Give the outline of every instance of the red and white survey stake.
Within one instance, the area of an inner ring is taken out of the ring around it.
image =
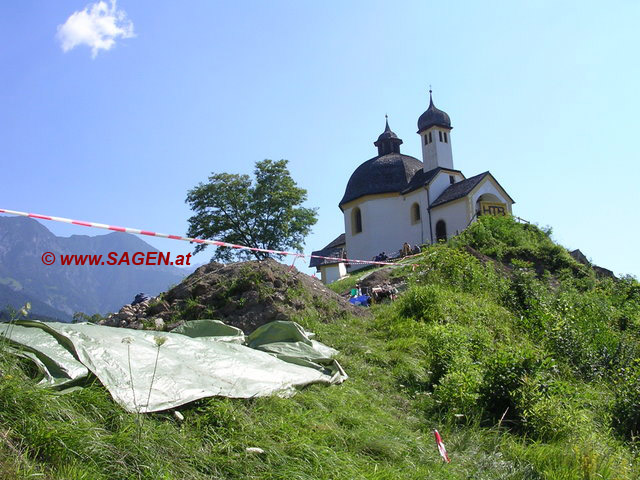
[[[435,439],[437,447],[441,456],[446,463],[450,463],[450,460],[447,454],[445,446],[439,433],[435,428],[434,433]]]
[[[309,258],[315,258],[338,261],[346,263],[368,264],[398,266],[404,266],[408,265],[389,262],[377,261],[371,261],[355,259],[348,259],[337,257],[330,257],[315,255],[307,255],[296,252],[279,251],[233,244],[217,241],[186,237],[179,236],[132,228],[116,226],[93,222],[74,220],[67,218],[30,213],[0,208],[0,213],[4,213],[44,220],[54,221],[76,225],[134,234],[151,236],[191,242],[191,243],[210,244],[215,246],[254,251],[279,255]]]

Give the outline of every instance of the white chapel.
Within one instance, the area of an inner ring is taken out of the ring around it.
[[[403,142],[390,128],[387,120],[385,129],[374,143],[379,153],[357,167],[351,176],[339,205],[344,217],[344,232],[322,250],[314,251],[313,255],[353,259],[371,260],[382,253],[390,257],[396,256],[405,243],[414,246],[445,240],[467,228],[478,216],[486,214],[511,214],[514,201],[489,171],[468,178],[453,166],[451,123],[448,113],[435,108],[431,90],[429,107],[418,119],[418,132],[422,148],[422,160],[400,153],[400,146]],[[320,271],[323,283],[330,283],[353,271],[367,265],[312,258],[310,265]]]

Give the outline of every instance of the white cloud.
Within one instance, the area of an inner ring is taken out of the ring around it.
[[[83,11],[77,11],[70,15],[64,24],[58,26],[57,36],[61,44],[62,50],[66,52],[80,45],[86,45],[91,47],[93,59],[98,54],[99,50],[108,50],[112,48],[118,38],[130,38],[134,36],[133,23],[128,19],[124,10],[117,10],[116,0],[111,0],[110,4],[104,1],[100,1],[86,6]]]

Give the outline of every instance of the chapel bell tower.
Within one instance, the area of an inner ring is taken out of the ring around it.
[[[438,167],[453,169],[453,165],[450,133],[452,129],[449,115],[445,112],[440,110],[434,106],[431,88],[430,91],[430,103],[428,108],[418,119],[418,133],[421,139],[424,170],[428,171]]]

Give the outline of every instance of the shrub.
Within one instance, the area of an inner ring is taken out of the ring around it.
[[[397,311],[401,316],[427,322],[438,322],[442,321],[441,297],[438,289],[431,286],[419,287],[413,286],[404,294],[400,298],[396,303]]]
[[[468,422],[472,420],[479,412],[478,400],[479,396],[479,390],[482,380],[482,373],[479,364],[468,361],[459,361],[456,365],[452,366],[435,387],[433,393],[433,399],[436,409],[453,414],[464,415],[464,419]]]
[[[515,312],[529,316],[533,316],[542,313],[548,293],[546,286],[537,278],[531,263],[517,260],[512,260],[513,269],[512,276],[508,288],[504,294],[502,300],[505,305]]]
[[[616,373],[616,377],[614,381],[614,387],[615,399],[612,406],[612,416],[613,426],[620,435],[629,440],[637,440],[640,435],[640,359],[635,359],[632,365],[626,368],[620,368]]]
[[[557,354],[568,361],[575,371],[587,379],[605,376],[616,368],[624,355],[620,333],[617,328],[619,313],[606,296],[597,291],[579,292],[570,286],[563,286],[554,297],[546,319],[545,334],[547,345]]]
[[[452,245],[457,246],[469,246],[493,258],[508,263],[514,259],[530,262],[535,266],[536,272],[540,275],[546,270],[553,273],[562,269],[570,269],[573,273],[584,275],[587,270],[570,256],[567,250],[553,242],[550,237],[551,230],[544,231],[534,224],[521,224],[515,221],[513,217],[483,216],[461,234],[453,240]]]
[[[519,348],[501,348],[487,358],[484,363],[484,374],[481,386],[479,390],[480,395],[479,400],[485,414],[490,421],[496,422],[503,417],[517,427],[521,426],[522,420],[520,406],[517,402],[520,388],[526,377],[535,376],[541,368],[542,362],[537,352],[523,345]]]
[[[574,416],[566,406],[562,396],[549,394],[549,383],[553,380],[543,371],[541,375],[531,376],[525,375],[521,380],[521,384],[514,394],[516,408],[520,421],[520,426],[524,432],[537,440],[546,441],[556,440],[570,434]]]
[[[416,270],[410,274],[410,282],[414,285],[439,285],[457,291],[498,298],[503,290],[507,288],[508,281],[490,265],[484,265],[476,258],[466,251],[443,244],[438,244],[428,248],[425,255],[418,261]]]

